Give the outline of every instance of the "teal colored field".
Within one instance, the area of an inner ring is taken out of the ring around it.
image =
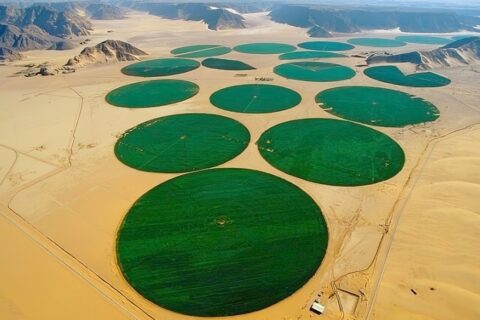
[[[240,154],[247,146],[251,138],[248,130],[238,122],[232,119],[217,115],[205,114],[180,114],[154,119],[139,125],[127,131],[117,142],[115,146],[115,154],[120,161],[133,168],[144,171],[153,172],[175,173],[186,172],[212,167],[228,161]]]
[[[200,58],[218,56],[229,53],[233,50],[225,46],[215,45],[194,45],[192,46],[188,46],[175,49],[170,52],[177,57],[186,58]]]
[[[432,104],[422,99],[403,92],[387,89],[374,87],[356,86],[348,86],[329,89],[319,93],[316,97],[316,102],[326,111],[337,116],[345,119],[376,126],[393,127],[401,127],[426,122],[435,121],[439,116],[439,110]]]
[[[339,186],[354,186],[367,185],[390,179],[398,173],[404,165],[405,157],[402,149],[396,142],[384,134],[368,127],[351,122],[329,119],[302,119],[287,122],[275,126],[263,133],[257,143],[259,151],[264,159],[274,167],[288,174],[310,181],[323,184]]]
[[[235,60],[224,59],[214,58],[209,58],[202,61],[202,65],[209,68],[215,69],[226,70],[239,71],[250,70],[254,70],[255,68],[241,61]]]
[[[308,42],[305,42],[298,44],[299,47],[305,49],[309,50],[324,51],[345,51],[350,50],[354,48],[355,47],[351,45],[346,43],[329,41],[312,41]]]
[[[295,51],[297,52],[286,53],[279,56],[280,61],[281,60],[287,60],[308,59],[317,59],[332,58],[336,58],[345,57],[345,55],[333,52],[323,51]]]
[[[390,39],[380,38],[352,38],[347,41],[347,42],[355,45],[371,47],[401,47],[406,45],[406,43],[402,41]]]
[[[281,111],[291,108],[297,105],[301,102],[301,96],[296,92],[290,89],[281,86],[262,84],[248,84],[224,88],[214,93],[210,98],[210,102],[215,106],[222,109],[235,112],[248,113],[265,113]]]
[[[409,43],[422,44],[441,45],[445,45],[452,42],[452,40],[447,38],[437,37],[433,36],[413,35],[407,35],[405,36],[398,36],[397,35],[396,40],[405,42]]]
[[[194,60],[185,59],[177,58],[166,58],[162,59],[157,59],[144,61],[132,64],[125,67],[120,71],[126,75],[135,76],[148,77],[165,76],[174,75],[183,73],[191,71],[200,67],[200,63]]]
[[[238,52],[250,54],[281,54],[291,52],[297,50],[296,47],[291,45],[278,43],[252,43],[248,44],[245,44],[234,47],[234,50]]]
[[[132,206],[119,229],[116,248],[119,265],[126,279],[136,291],[152,302],[171,311],[192,316],[216,317],[243,314],[266,308],[288,297],[305,284],[319,268],[326,251],[328,239],[328,230],[320,209],[310,196],[293,184],[270,174],[246,169],[211,169],[177,177],[157,186],[146,193]]]
[[[114,106],[130,108],[145,108],[168,105],[186,100],[196,95],[199,91],[199,87],[195,84],[191,82],[180,80],[175,80],[165,79],[163,80],[155,80],[139,82],[123,86],[116,89],[107,94],[106,101]]]
[[[306,81],[321,82],[339,81],[353,78],[355,75],[355,71],[348,67],[332,63],[318,62],[294,62],[290,63],[286,63],[275,67],[273,72],[285,78],[290,79]]]
[[[403,86],[414,87],[440,87],[445,86],[451,83],[451,80],[435,73],[429,72],[420,72],[408,75],[405,75],[398,67],[394,66],[374,66],[376,67],[371,67],[364,70],[364,74],[373,79],[384,82]]]

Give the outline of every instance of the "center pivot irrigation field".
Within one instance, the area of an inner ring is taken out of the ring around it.
[[[213,114],[187,113],[152,119],[126,131],[115,144],[115,154],[122,163],[136,170],[164,173],[185,173],[153,188],[136,201],[126,215],[119,229],[117,240],[117,259],[122,273],[132,287],[147,299],[169,310],[192,316],[230,316],[256,311],[270,306],[291,295],[305,284],[317,271],[326,253],[328,238],[327,226],[319,206],[300,188],[278,177],[263,172],[238,168],[211,169],[240,155],[250,144],[250,131],[237,120]],[[256,144],[260,156],[272,166],[290,175],[315,183],[338,186],[363,186],[393,178],[402,168],[406,159],[402,148],[386,134],[357,123],[341,120],[314,118],[288,121],[265,129]],[[257,69],[242,61],[210,57],[229,53],[233,49],[220,45],[203,44],[178,48],[171,51],[174,58],[155,59],[132,64],[122,69],[125,75],[143,77],[164,77],[192,71],[202,66],[227,74],[232,70],[244,70],[237,85],[218,89],[210,95],[211,111],[215,107],[255,119],[255,114],[279,112],[292,108],[306,108],[299,93],[286,87],[261,83],[246,83]],[[316,103],[325,111],[348,120],[379,126],[401,127],[436,120],[440,113],[434,105],[420,98],[398,91],[373,87],[347,86],[322,91],[316,97]],[[321,82],[347,80],[357,75],[352,68],[338,64],[307,60],[340,58],[347,56],[331,51],[346,51],[355,48],[352,44],[327,41],[314,41],[299,44],[305,51],[296,51],[296,46],[278,43],[253,43],[236,46],[233,50],[245,54],[277,55],[278,60],[306,60],[279,64],[271,72],[286,79]],[[113,106],[135,109],[171,105],[194,97],[201,89],[195,83],[174,79],[157,79],[128,84],[111,91],[105,98]],[[436,74],[422,73],[405,76],[397,67],[368,68],[364,73],[375,79],[400,85],[413,85],[424,87],[449,84],[449,80]],[[364,45],[384,45],[400,41],[392,39],[362,39]],[[206,58],[201,62],[186,58]]]

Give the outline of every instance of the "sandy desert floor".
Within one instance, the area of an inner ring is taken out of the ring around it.
[[[60,65],[79,52],[81,48],[66,51],[27,51],[24,60],[0,67],[0,237],[4,245],[0,246],[0,314],[3,319],[193,319],[158,307],[135,292],[124,279],[115,261],[115,236],[123,217],[135,200],[154,186],[176,175],[140,172],[125,166],[114,157],[113,146],[120,133],[142,122],[165,115],[192,112],[216,113],[236,119],[249,128],[253,141],[240,156],[220,166],[258,169],[279,176],[298,185],[310,195],[321,207],[329,226],[329,248],[319,271],[303,288],[288,298],[264,310],[231,318],[240,319],[367,319],[480,319],[480,281],[478,239],[480,172],[480,89],[478,85],[480,66],[435,70],[452,79],[452,84],[442,88],[405,88],[378,82],[363,76],[360,58],[341,58],[328,60],[353,67],[358,73],[352,80],[329,83],[309,83],[283,79],[273,74],[272,69],[280,62],[276,56],[257,56],[233,52],[222,57],[242,60],[258,68],[240,79],[232,72],[202,68],[170,78],[190,80],[200,85],[200,94],[186,101],[163,107],[144,109],[117,108],[105,103],[104,96],[115,87],[142,80],[121,74],[120,69],[128,63],[90,66],[71,74],[28,78],[11,76],[26,64],[48,61]],[[349,188],[315,184],[288,175],[272,167],[261,158],[254,143],[265,130],[278,123],[298,118],[333,117],[315,104],[314,97],[319,91],[343,85],[370,85],[401,90],[424,98],[437,105],[441,115],[437,122],[402,128],[375,128],[395,139],[406,152],[406,164],[400,174],[387,181],[369,186]],[[89,46],[107,39],[125,40],[150,53],[150,57],[168,57],[172,48],[191,44],[212,43],[230,46],[250,42],[281,42],[295,44],[308,40],[304,30],[271,22],[260,14],[248,15],[249,30],[209,31],[202,23],[165,20],[140,13],[133,13],[125,20],[96,22]],[[274,77],[273,83],[293,89],[302,94],[303,100],[298,107],[272,114],[240,114],[217,109],[209,103],[210,93],[230,85],[254,82],[256,76]],[[315,316],[308,309],[317,295],[327,308],[324,316]],[[409,45],[392,51],[432,48],[420,45]],[[349,53],[361,53],[374,50],[358,47]],[[374,35],[392,37],[390,31]],[[402,70],[413,71],[412,66],[401,66]],[[350,35],[335,40],[347,40]]]

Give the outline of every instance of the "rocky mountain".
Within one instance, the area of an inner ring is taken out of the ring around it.
[[[447,45],[431,51],[417,51],[394,55],[382,54],[384,55],[378,55],[374,54],[367,58],[367,64],[384,63],[411,63],[417,65],[417,69],[422,70],[443,67],[458,66],[467,65],[480,60],[480,37],[469,37],[451,43]]]
[[[208,28],[212,30],[231,29],[236,29],[245,28],[244,19],[240,13],[234,9],[202,3],[140,3],[134,7],[137,9],[146,11],[153,15],[168,19],[175,19],[191,21],[201,21],[207,24]],[[246,10],[254,10],[251,8],[243,8]]]
[[[0,48],[0,61],[12,61],[19,60],[22,58],[21,54],[9,48],[1,47]]]
[[[84,48],[80,54],[70,59],[66,64],[66,66],[72,66],[81,67],[89,64],[100,63],[106,63],[124,61],[131,61],[140,60],[140,56],[148,55],[147,53],[126,42],[115,40],[107,40],[94,46]]]
[[[307,33],[311,37],[317,38],[315,37],[324,38],[333,37],[333,35],[325,29],[323,27],[317,26],[310,28]]]
[[[418,9],[393,9],[371,8],[366,9],[358,8],[336,8],[316,6],[300,5],[279,5],[274,7],[270,14],[271,20],[281,23],[285,23],[293,26],[305,28],[311,28],[313,34],[319,34],[318,31],[322,31],[328,37],[331,32],[344,33],[350,33],[378,29],[393,29],[400,28],[400,30],[406,32],[429,33],[443,33],[467,30],[480,32],[475,27],[480,25],[480,17],[477,17],[460,15],[452,11],[430,11]]]
[[[125,18],[123,10],[113,5],[104,4],[100,3],[93,3],[86,6],[85,11],[89,18],[97,20],[108,20],[123,19]]]
[[[0,24],[0,46],[19,51],[38,49],[44,49],[50,47],[54,43],[61,39],[50,35],[35,25],[28,25],[25,27],[19,27],[7,24]]]
[[[53,43],[49,48],[48,46],[48,50],[70,50],[75,48],[76,46],[76,44],[69,40],[60,40],[60,41]]]

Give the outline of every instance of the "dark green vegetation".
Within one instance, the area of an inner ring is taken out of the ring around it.
[[[354,39],[350,39],[346,42],[356,45],[372,47],[401,47],[406,45],[406,43],[402,41],[390,39],[378,38],[352,38]]]
[[[376,67],[371,67],[364,70],[364,74],[373,79],[384,82],[403,86],[416,87],[440,87],[445,86],[451,83],[449,79],[434,73],[430,72],[422,72],[406,75],[396,66],[374,66]]]
[[[301,102],[301,96],[296,92],[290,89],[281,86],[262,84],[247,84],[224,88],[214,93],[210,98],[210,102],[217,107],[229,111],[245,113],[264,113],[280,111],[291,108],[297,105]]]
[[[262,135],[257,143],[260,152],[266,161],[278,169],[294,176],[310,181],[324,184],[340,186],[352,186],[367,185],[386,180],[394,176],[402,169],[405,159],[403,151],[396,142],[384,134],[365,126],[345,121],[329,119],[301,119],[280,124],[269,129]]]
[[[178,57],[189,58],[197,58],[210,57],[222,55],[226,54],[232,51],[230,48],[224,46],[214,45],[195,45],[191,46],[183,47],[172,50],[171,53]]]
[[[235,60],[224,59],[214,58],[209,58],[202,61],[202,65],[206,67],[214,69],[229,70],[254,70],[255,68],[241,61]]]
[[[316,62],[293,62],[280,65],[274,68],[274,72],[279,75],[288,79],[319,82],[324,82],[346,80],[355,77],[355,71],[348,67],[332,63]]]
[[[180,114],[154,119],[136,126],[125,133],[118,141],[115,147],[115,153],[118,159],[128,166],[144,171],[155,172],[175,173],[192,171],[216,166],[234,158],[246,148],[250,140],[250,135],[247,129],[237,121],[222,116],[206,114]]]
[[[279,54],[291,52],[296,50],[296,47],[291,45],[278,43],[253,43],[249,44],[245,44],[234,47],[234,50],[238,52],[250,54]]]
[[[390,127],[398,127],[432,121],[435,121],[439,116],[439,110],[432,104],[422,99],[403,92],[382,88],[359,86],[351,86],[328,89],[320,93],[316,96],[316,102],[320,104],[323,109],[330,113],[342,118],[371,125]]]
[[[444,45],[449,43],[453,41],[450,39],[439,37],[432,36],[414,35],[407,35],[405,36],[398,36],[397,35],[396,40],[405,42],[409,43],[422,44],[443,45]]]
[[[187,72],[196,69],[200,66],[200,63],[194,60],[185,59],[177,58],[165,58],[163,59],[157,59],[144,61],[132,64],[123,68],[121,71],[126,75],[147,77],[166,76],[178,74]]]
[[[307,59],[313,59],[330,58],[334,58],[345,57],[345,55],[333,52],[323,51],[299,51],[295,52],[287,53],[280,55],[279,59],[282,60],[286,60]]]
[[[163,80],[155,80],[139,82],[120,87],[110,92],[106,97],[107,102],[118,107],[137,108],[145,108],[166,105],[182,101],[192,97],[198,93],[199,87],[195,84],[191,82],[180,80],[175,80],[165,79]]]
[[[123,273],[129,283],[147,299],[165,308],[179,313],[197,316],[227,316],[247,313],[265,308],[287,297],[303,286],[316,272],[325,254],[328,240],[328,231],[320,209],[308,195],[293,184],[272,175],[247,169],[212,169],[180,176],[161,184],[144,194],[131,208],[120,227],[117,240],[117,257]]]
[[[309,50],[326,51],[343,51],[350,50],[354,48],[355,47],[351,45],[346,43],[329,41],[313,41],[309,42],[304,42],[297,45],[301,48]]]

